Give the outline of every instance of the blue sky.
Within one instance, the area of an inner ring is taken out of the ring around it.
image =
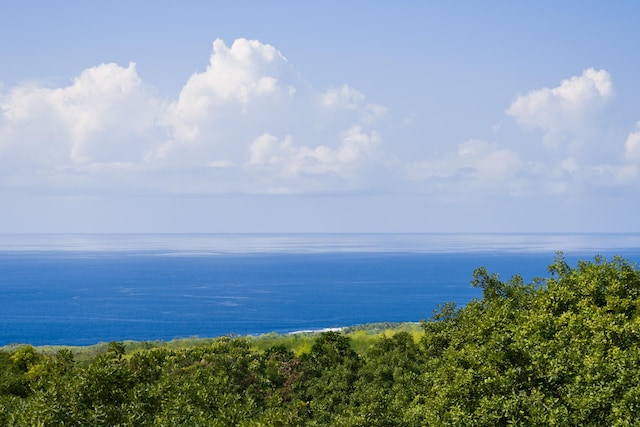
[[[0,22],[0,232],[639,232],[636,212],[640,206],[640,65],[637,53],[639,5],[635,2],[554,1],[528,2],[408,2],[338,1],[278,2],[62,2],[4,1]]]

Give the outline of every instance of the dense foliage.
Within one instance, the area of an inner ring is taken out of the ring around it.
[[[549,268],[550,276],[526,285],[518,275],[507,282],[481,268],[475,271],[472,284],[482,289],[483,297],[461,308],[446,304],[424,325],[424,334],[418,340],[406,331],[378,338],[366,348],[357,352],[348,336],[339,332],[322,332],[306,351],[295,352],[284,344],[255,350],[247,339],[226,337],[184,348],[157,347],[127,352],[123,343],[110,343],[107,350],[87,361],[77,361],[71,351],[63,348],[54,355],[45,355],[30,346],[0,352],[0,426],[117,426],[268,426],[331,425],[336,426],[509,425],[637,425],[640,421],[640,271],[619,257],[610,262],[600,258],[570,268],[560,255]]]

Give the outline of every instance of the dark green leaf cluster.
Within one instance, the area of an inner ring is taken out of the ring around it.
[[[530,425],[603,425],[622,426],[639,424],[640,392],[640,271],[619,257],[610,262],[600,258],[571,267],[559,256],[549,269],[550,276],[526,285],[518,275],[505,283],[481,267],[474,272],[472,285],[480,288],[484,296],[461,308],[445,303],[430,321],[423,322],[424,333],[419,340],[406,331],[380,337],[360,352],[350,336],[340,332],[320,333],[307,351],[297,354],[281,343],[264,350],[253,348],[249,339],[225,337],[182,348],[159,346],[127,352],[124,343],[110,343],[103,352],[87,361],[76,361],[72,352],[64,348],[53,355],[44,355],[31,346],[0,352],[0,426],[233,426],[410,426],[437,425],[483,426]]]

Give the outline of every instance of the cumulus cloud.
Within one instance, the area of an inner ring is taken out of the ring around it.
[[[282,54],[271,45],[263,44],[256,40],[236,39],[229,48],[218,38],[213,44],[213,51],[205,71],[193,74],[182,89],[177,100],[170,105],[166,120],[173,129],[175,140],[193,140],[201,135],[202,126],[218,121],[231,109],[234,115],[242,115],[248,112],[251,104],[262,99],[272,103],[283,99],[292,98],[296,92],[296,85],[300,83],[292,68]]]
[[[555,146],[568,137],[582,133],[583,129],[589,126],[591,119],[615,96],[613,84],[609,73],[605,70],[596,70],[591,68],[586,70],[579,76],[574,76],[561,82],[560,86],[553,88],[544,88],[532,91],[525,95],[517,97],[506,111],[508,115],[514,117],[518,123],[528,128],[539,129],[544,133],[544,142]]]
[[[331,182],[340,186],[331,189],[340,191],[357,188],[361,184],[360,180],[364,170],[379,161],[382,154],[378,149],[381,142],[379,135],[374,131],[366,133],[359,126],[354,126],[343,133],[337,147],[333,148],[326,145],[321,145],[313,147],[302,145],[295,145],[290,134],[281,140],[271,134],[264,134],[254,140],[250,147],[250,158],[246,166],[250,170],[255,173],[267,173],[273,176],[274,180],[270,185],[276,185],[280,188],[287,187],[294,191],[298,178],[303,177],[307,180],[311,178],[321,176],[325,179],[328,174],[331,178]]]
[[[581,193],[599,188],[609,189],[615,186],[630,185],[637,181],[638,175],[636,161],[640,159],[640,131],[635,131],[628,134],[626,142],[617,140],[614,133],[602,123],[599,116],[604,108],[615,95],[612,79],[607,70],[585,69],[582,74],[562,81],[560,85],[554,88],[542,88],[516,98],[505,112],[525,128],[541,130],[543,134],[543,143],[554,150],[545,152],[529,171],[531,184],[544,191],[556,194]]]
[[[381,138],[372,126],[387,115],[386,106],[365,102],[365,96],[347,85],[325,91],[316,91],[301,79],[281,52],[274,47],[255,40],[237,39],[229,47],[221,40],[215,40],[206,70],[195,73],[187,80],[176,99],[160,99],[142,81],[134,65],[103,64],[82,71],[68,86],[55,88],[33,85],[15,86],[0,94],[0,186],[20,182],[22,186],[106,188],[110,183],[124,189],[156,187],[156,191],[185,192],[232,191],[251,192],[270,191],[272,181],[300,191],[322,191],[339,187],[356,188],[367,184],[357,176],[381,156]],[[272,135],[284,135],[281,140]]]
[[[388,152],[397,141],[384,141],[382,127],[390,115],[387,107],[368,100],[364,94],[346,84],[319,91],[303,80],[277,48],[256,40],[236,39],[229,47],[221,40],[215,41],[205,70],[191,75],[175,99],[160,99],[138,74],[135,65],[101,64],[83,71],[67,85],[53,88],[35,84],[0,88],[0,187],[89,194],[104,192],[207,193],[316,193],[370,190],[431,191],[445,194],[477,191],[523,193],[541,176],[558,188],[569,188],[564,180],[595,179],[617,182],[635,177],[635,163],[640,157],[640,130],[629,134],[624,148],[627,164],[596,165],[573,153],[564,153],[551,164],[532,163],[508,145],[471,138],[444,155],[423,159],[398,159]],[[548,140],[575,133],[613,96],[613,87],[607,71],[590,69],[552,89],[541,89],[517,98],[506,112],[524,126],[541,129]]]
[[[363,132],[359,127],[353,127],[344,133],[339,147],[333,149],[325,145],[321,145],[314,147],[302,146],[298,147],[293,144],[291,135],[279,140],[274,136],[265,133],[259,137],[251,144],[249,166],[277,166],[281,173],[288,176],[304,174],[319,174],[332,173],[342,176],[348,176],[353,169],[360,163],[373,159],[376,155],[380,140],[379,136],[374,132],[368,134]]]
[[[84,70],[68,87],[50,88],[34,85],[17,86],[0,96],[0,160],[9,171],[18,169],[23,171],[48,169],[52,170],[76,167],[90,168],[93,164],[109,164],[120,165],[139,162],[153,149],[161,130],[156,127],[156,120],[162,108],[162,102],[154,97],[151,91],[143,85],[136,71],[135,64],[131,63],[126,68],[113,64],[103,64]]]

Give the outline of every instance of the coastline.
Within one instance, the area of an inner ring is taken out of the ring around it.
[[[325,328],[310,330],[303,330],[285,333],[272,332],[253,335],[224,335],[212,337],[182,337],[169,340],[129,340],[115,341],[123,343],[128,353],[159,347],[177,349],[208,344],[224,338],[247,340],[255,350],[265,350],[271,346],[284,345],[291,347],[299,352],[308,351],[313,341],[320,335],[327,332],[339,332],[354,339],[354,346],[364,348],[372,341],[383,335],[389,336],[401,331],[411,333],[415,338],[421,336],[423,330],[420,322],[377,322],[350,326]],[[91,359],[96,355],[106,351],[110,342],[99,342],[91,345],[33,345],[37,352],[49,355],[54,355],[59,351],[65,349],[70,350],[78,361]],[[0,347],[0,351],[8,351],[12,352],[20,348],[32,345],[28,343],[13,343]]]

